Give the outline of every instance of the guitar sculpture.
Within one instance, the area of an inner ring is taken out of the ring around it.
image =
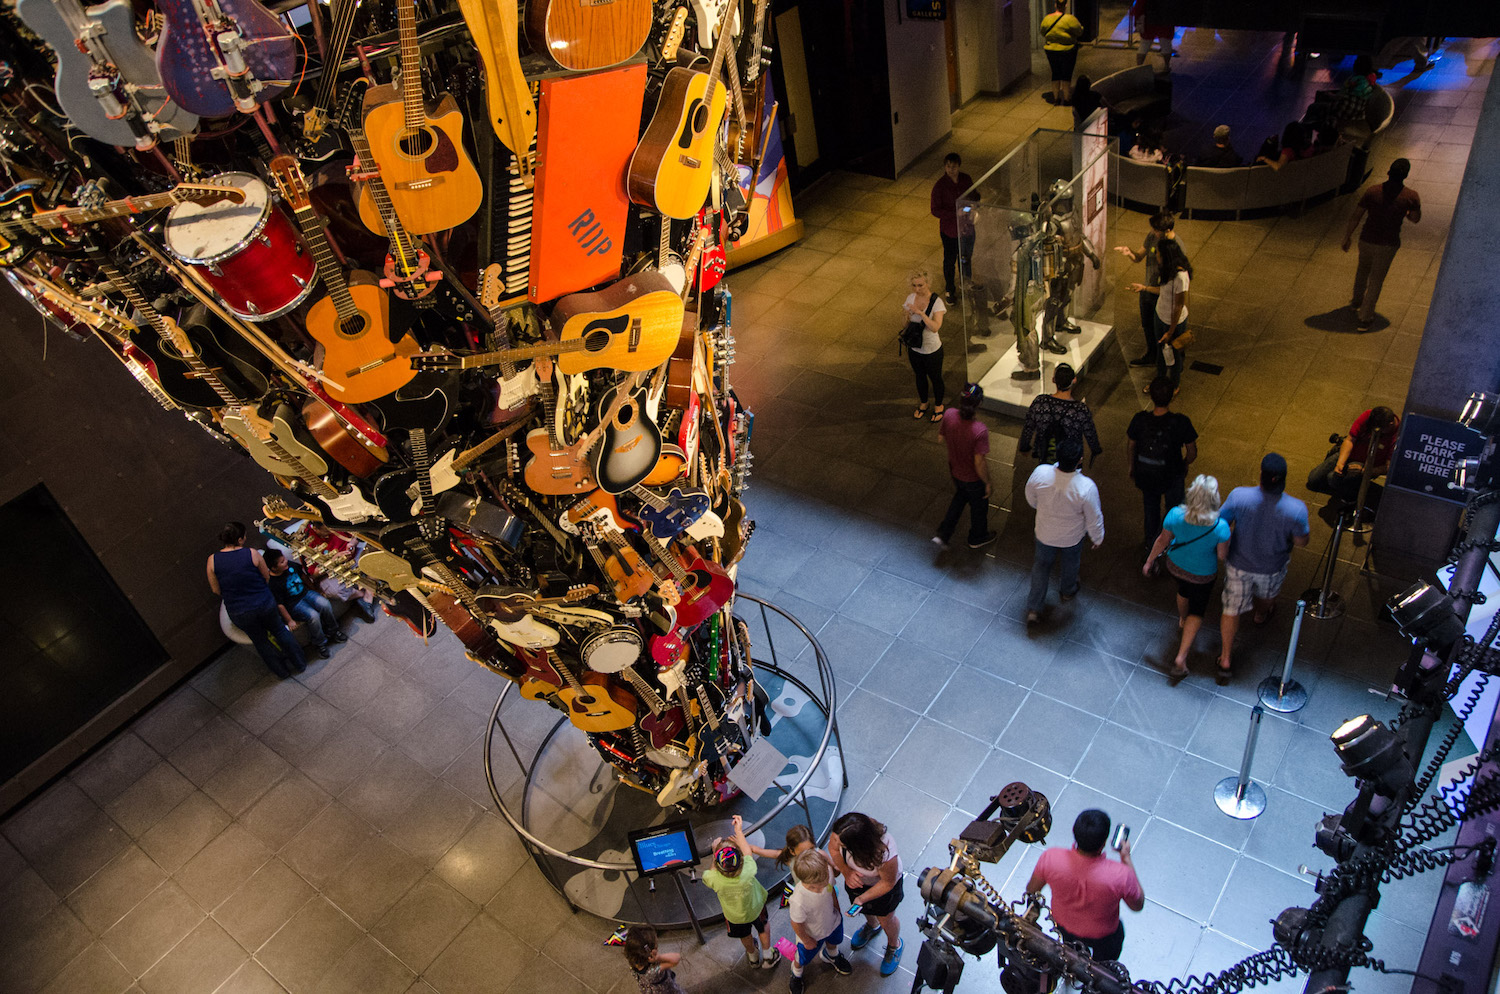
[[[354,270],[347,280],[333,253],[320,217],[313,210],[304,178],[292,156],[278,156],[269,166],[282,196],[293,211],[317,265],[317,271],[329,293],[315,302],[307,312],[307,332],[324,347],[323,371],[328,378],[324,387],[333,398],[344,403],[363,403],[391,394],[417,375],[405,358],[418,350],[417,342],[409,333],[393,344],[390,339],[389,301],[373,274]]]
[[[295,80],[297,42],[276,16],[256,0],[157,0],[157,7],[165,22],[158,41],[157,67],[168,96],[179,106],[203,117],[221,117],[237,112],[253,114],[259,105],[280,93]]]
[[[696,216],[707,200],[716,164],[717,135],[727,109],[727,95],[720,75],[732,32],[720,30],[709,71],[703,72],[675,66],[664,79],[658,105],[627,169],[627,190],[632,201],[652,208],[669,217],[685,220]]]
[[[50,46],[57,57],[55,89],[59,105],[74,125],[86,135],[107,144],[150,151],[160,139],[169,141],[197,130],[198,116],[183,106],[167,99],[152,51],[136,36],[134,6],[127,0],[112,0],[86,9],[76,0],[17,0],[16,11],[25,23]]]
[[[453,98],[446,94],[431,106],[424,102],[421,84],[421,64],[413,0],[399,2],[401,61],[400,82],[369,89],[364,98],[364,134],[397,217],[409,232],[423,234],[452,228],[472,218],[484,197],[479,175],[463,147],[463,119]]]
[[[545,53],[565,69],[580,71],[606,68],[628,60],[642,48],[651,32],[653,6],[650,0],[607,0],[603,2],[581,3],[576,0],[528,0],[526,33],[534,51]]]

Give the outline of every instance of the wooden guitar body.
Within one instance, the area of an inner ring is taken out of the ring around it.
[[[112,0],[85,9],[77,0],[19,0],[15,9],[24,22],[52,48],[57,57],[55,89],[60,107],[80,131],[108,145],[150,147],[158,138],[170,140],[198,129],[197,116],[185,107],[166,100],[154,53],[136,36],[134,8],[127,0]],[[81,47],[75,30],[64,13],[64,5],[75,22],[86,24],[94,33],[86,44],[95,48],[102,61],[117,68],[121,82],[133,86],[140,113],[150,116],[163,127],[153,136],[137,113],[111,117],[89,86],[95,62]]]
[[[237,111],[236,100],[225,83],[212,74],[220,66],[220,55],[207,32],[193,0],[158,0],[156,5],[165,22],[157,44],[157,68],[170,101],[202,117],[222,117]],[[257,105],[279,95],[296,76],[297,41],[277,17],[257,0],[218,0],[218,6],[231,18],[243,41],[241,54],[252,76],[264,86],[251,97]]]
[[[597,485],[587,464],[571,447],[560,450],[553,449],[550,431],[538,428],[527,433],[526,444],[532,457],[525,465],[524,480],[528,488],[539,494],[554,496],[572,495],[595,489]]]
[[[397,217],[410,234],[423,234],[454,228],[471,218],[478,210],[484,194],[479,175],[463,147],[463,117],[452,97],[446,95],[435,104],[426,104],[424,127],[413,133],[407,133],[401,93],[392,86],[371,88],[365,96],[364,133]],[[360,194],[359,207],[361,218],[372,231],[385,234],[386,229],[368,186]]]
[[[690,628],[706,620],[720,610],[734,594],[735,583],[721,567],[694,555],[681,557],[688,577],[680,583],[682,599],[676,606],[679,625],[684,628]]]
[[[545,53],[566,69],[580,71],[605,68],[628,60],[640,50],[649,36],[653,14],[651,0],[614,0],[610,2],[587,4],[572,0],[530,0],[527,4],[526,32],[534,51]]]
[[[316,301],[307,312],[306,327],[308,334],[324,347],[322,369],[328,380],[324,386],[332,398],[344,403],[364,403],[394,393],[417,375],[407,358],[421,348],[409,333],[393,344],[389,337],[389,299],[373,274],[356,270],[348,277],[349,293],[359,314],[348,321],[340,321],[333,296],[325,296]],[[368,369],[363,367],[389,357],[387,361]]]
[[[714,168],[714,140],[725,113],[727,99],[724,86],[714,86],[710,102],[705,103],[711,80],[707,73],[676,67],[666,75],[656,109],[627,169],[627,189],[631,200],[672,218],[683,220],[695,217],[707,199]]]
[[[385,456],[370,449],[356,438],[327,405],[315,400],[309,400],[302,408],[303,421],[320,449],[352,475],[359,478],[367,477],[387,461]]]
[[[636,723],[636,701],[633,695],[612,683],[611,678],[604,674],[588,672],[581,679],[582,686],[576,689],[578,681],[574,680],[574,686],[562,686],[555,694],[568,710],[569,720],[584,732],[608,732],[630,727]]]
[[[570,375],[598,368],[613,368],[629,372],[649,372],[670,357],[679,340],[684,311],[682,299],[660,273],[645,271],[621,280],[600,292],[571,294],[558,301],[551,316],[551,324],[563,344],[583,342],[583,349],[561,352],[556,365],[561,374]]]

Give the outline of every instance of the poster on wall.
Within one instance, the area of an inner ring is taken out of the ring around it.
[[[752,261],[793,243],[801,237],[803,224],[794,214],[782,141],[777,122],[778,107],[771,78],[766,75],[760,127],[764,145],[757,174],[752,176],[750,168],[743,164],[736,165],[738,181],[748,206],[749,220],[744,236],[730,246],[727,252],[727,264],[732,267]]]
[[[1103,209],[1107,195],[1108,156],[1107,113],[1102,107],[1086,120],[1075,143],[1074,170],[1079,179],[1075,188],[1075,209],[1081,213],[1084,238],[1102,258],[1107,245],[1107,211]],[[1075,305],[1075,314],[1091,315],[1102,305],[1106,291],[1103,269],[1085,265],[1078,299]]]
[[[946,20],[948,4],[947,0],[907,0],[907,15],[910,19],[927,20]]]

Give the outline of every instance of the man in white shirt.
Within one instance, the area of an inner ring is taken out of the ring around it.
[[[1079,573],[1083,540],[1086,534],[1096,550],[1104,541],[1104,528],[1097,484],[1079,471],[1083,455],[1082,439],[1067,437],[1058,444],[1056,465],[1043,463],[1033,471],[1025,487],[1027,502],[1036,509],[1035,556],[1027,605],[1026,624],[1038,622],[1044,604],[1054,561],[1061,564],[1060,593],[1064,602],[1075,596],[1080,586]]]

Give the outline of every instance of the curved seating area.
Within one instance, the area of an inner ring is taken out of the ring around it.
[[[1194,167],[1187,168],[1181,214],[1189,218],[1232,219],[1272,215],[1306,208],[1357,188],[1364,178],[1368,148],[1374,137],[1390,125],[1395,108],[1388,92],[1377,86],[1367,106],[1365,121],[1345,128],[1338,145],[1310,158],[1290,161],[1278,171],[1263,164],[1225,169]],[[1142,162],[1111,152],[1111,166],[1116,170],[1115,201],[1126,208],[1153,213],[1166,201],[1166,169],[1162,164]]]

